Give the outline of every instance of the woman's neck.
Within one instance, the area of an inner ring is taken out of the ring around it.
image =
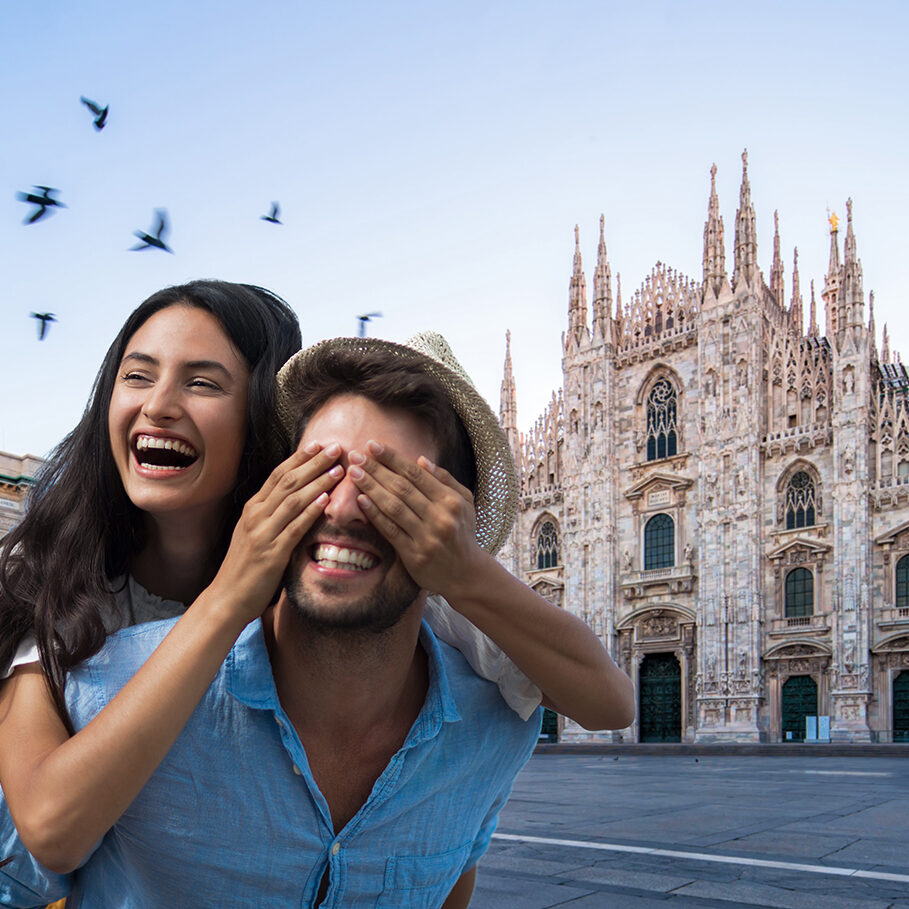
[[[172,516],[148,516],[146,523],[146,546],[130,561],[130,572],[137,582],[150,592],[165,599],[174,600],[189,606],[212,580],[219,566],[222,521],[218,520],[195,521],[184,514]]]

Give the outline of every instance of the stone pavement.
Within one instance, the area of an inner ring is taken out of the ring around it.
[[[472,909],[525,909],[617,907],[780,907],[784,909],[909,909],[909,748],[898,757],[881,750],[841,757],[808,748],[788,754],[781,750],[767,754],[711,754],[696,748],[664,752],[628,747],[537,752],[518,779],[488,854],[482,859]]]

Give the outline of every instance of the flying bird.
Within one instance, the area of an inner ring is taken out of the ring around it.
[[[130,248],[131,251],[142,250],[153,247],[173,254],[173,250],[168,247],[162,238],[168,230],[166,210],[160,209],[156,209],[157,223],[154,229],[153,235],[137,229],[133,234],[142,242]]]
[[[83,96],[79,96],[81,101],[95,116],[93,123],[94,127],[97,131],[101,131],[105,127],[109,109],[109,105],[102,107],[95,102]]]
[[[37,313],[33,312],[29,315],[40,322],[38,329],[38,337],[39,341],[44,339],[49,329],[49,323],[58,321],[53,313]]]
[[[261,216],[261,219],[274,224],[282,224],[281,220],[279,219],[280,207],[277,202],[273,202],[271,206],[270,214]]]
[[[41,195],[30,193],[21,192],[17,194],[17,198],[21,201],[39,206],[23,223],[28,224],[34,223],[43,217],[47,212],[49,208],[56,207],[66,208],[66,206],[56,199],[52,198],[51,194],[59,192],[60,191],[46,186],[35,185],[33,189],[42,191]]]
[[[382,317],[382,312],[373,312],[367,314],[358,316],[359,324],[359,337],[366,337],[366,323],[377,317]]]

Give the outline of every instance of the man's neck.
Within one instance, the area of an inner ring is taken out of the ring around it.
[[[314,629],[296,613],[283,594],[278,603],[263,618],[277,691],[283,707],[301,733],[340,740],[348,736],[360,738],[374,730],[391,725],[398,727],[407,719],[409,728],[422,706],[427,688],[427,670],[426,655],[418,643],[423,597],[418,598],[396,625],[382,632],[342,632],[326,633]]]
[[[344,633],[326,634],[314,631],[295,613],[283,593],[278,603],[262,617],[278,696],[304,747],[313,777],[328,803],[336,832],[340,831],[366,801],[376,780],[403,744],[424,703],[428,686],[428,659],[418,640],[424,597],[417,599],[397,625],[379,634]]]

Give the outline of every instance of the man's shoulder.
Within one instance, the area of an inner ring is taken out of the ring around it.
[[[535,741],[538,735],[532,729],[540,723],[539,711],[535,711],[525,722],[507,703],[495,683],[477,674],[460,650],[434,637],[439,657],[446,679],[449,694],[462,721],[473,727],[479,723],[492,725],[500,729],[511,729],[520,738],[528,736]]]

